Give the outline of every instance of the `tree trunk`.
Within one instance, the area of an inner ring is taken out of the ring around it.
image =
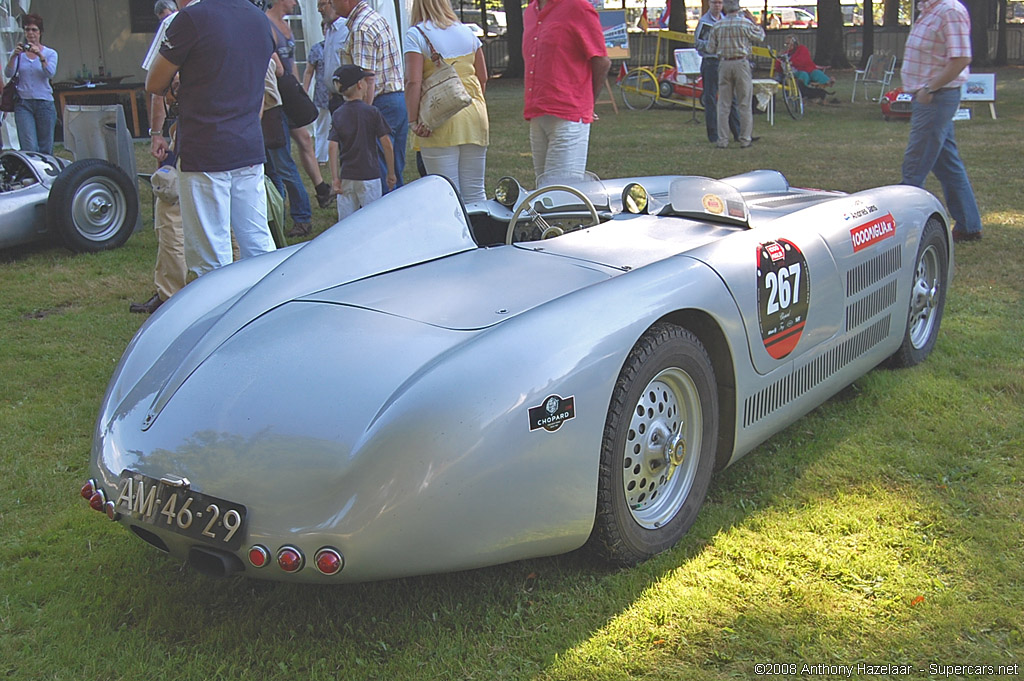
[[[685,0],[668,0],[671,4],[668,29],[687,34],[687,14]],[[669,41],[668,46],[668,52],[664,55],[658,55],[658,59],[666,59],[666,63],[674,63],[673,54],[673,49],[688,47],[687,45],[673,41]]]
[[[503,6],[506,13],[507,28],[506,37],[509,58],[508,65],[503,75],[507,77],[521,78],[524,74],[524,66],[522,49],[523,29],[523,17],[522,6],[519,0],[504,0]]]
[[[1007,22],[1008,0],[999,0],[998,7],[999,12],[998,21],[997,44],[994,66],[1005,66],[1008,62],[1007,33]]]
[[[990,65],[989,52],[988,29],[992,22],[991,12],[992,4],[989,0],[966,0],[965,4],[969,11],[971,22],[971,44],[973,57],[972,64],[976,66],[985,66]]]
[[[899,23],[900,0],[884,0],[884,4],[883,25],[887,27],[896,27]]]
[[[874,53],[874,11],[873,0],[864,0],[864,13],[862,31],[862,51],[859,66],[862,69],[866,68],[868,59]]]
[[[843,30],[842,10],[839,0],[818,0],[817,5],[818,22],[816,48],[814,59],[815,63],[842,69],[852,67],[845,53]]]
[[[668,28],[673,31],[687,33],[687,14],[685,0],[670,0],[671,4],[671,9],[669,19],[669,24]]]

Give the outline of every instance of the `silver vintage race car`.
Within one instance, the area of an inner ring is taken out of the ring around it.
[[[73,162],[57,157],[34,152],[4,151],[0,156],[0,248],[57,237],[69,249],[76,252],[94,252],[122,246],[134,230],[139,208],[138,194],[133,180],[117,166],[100,159],[85,159]]]
[[[155,547],[183,559],[203,573],[313,582],[352,582],[464,569],[573,550],[586,545],[613,564],[634,564],[673,546],[694,522],[714,471],[725,467],[883,361],[903,367],[921,362],[934,347],[951,278],[952,250],[949,219],[935,196],[915,188],[894,185],[853,194],[795,189],[776,171],[756,171],[722,180],[673,176],[566,183],[528,193],[512,180],[502,180],[495,200],[464,206],[447,180],[428,176],[371,204],[308,243],[246,260],[204,276],[163,305],[133,339],[114,374],[96,423],[90,478],[81,491],[91,506]]]

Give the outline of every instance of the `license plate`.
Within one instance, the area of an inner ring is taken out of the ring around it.
[[[913,95],[908,93],[902,93],[897,95],[896,100],[898,102],[909,102],[913,100]]]
[[[193,491],[182,481],[164,479],[158,480],[126,469],[121,473],[115,510],[140,522],[148,524],[227,549],[238,549],[243,541],[246,510],[244,505]]]

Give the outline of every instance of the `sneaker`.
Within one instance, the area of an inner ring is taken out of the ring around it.
[[[330,186],[325,182],[321,182],[315,189],[319,207],[322,209],[328,208],[332,205],[334,196]]]
[[[163,301],[160,297],[158,293],[155,293],[149,300],[144,303],[130,303],[129,309],[131,313],[138,313],[151,314],[162,305]]]
[[[956,228],[952,230],[952,238],[955,243],[959,243],[973,241],[980,241],[982,238],[982,231],[970,232]]]
[[[312,226],[310,222],[295,222],[292,229],[286,234],[287,237],[294,238],[301,238],[310,235],[312,231]]]

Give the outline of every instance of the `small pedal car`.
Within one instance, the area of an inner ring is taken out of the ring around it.
[[[912,111],[913,94],[909,92],[905,92],[902,88],[897,88],[885,94],[880,100],[880,105],[883,117],[887,121],[893,119],[910,119]]]

